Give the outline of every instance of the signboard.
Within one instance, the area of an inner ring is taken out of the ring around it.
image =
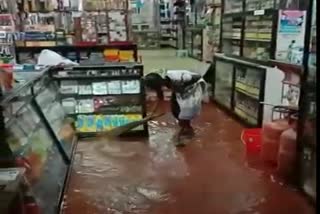
[[[279,10],[278,30],[277,35],[276,59],[277,60],[282,61],[293,64],[302,64],[303,53],[304,45],[306,18],[306,11],[294,10]]]

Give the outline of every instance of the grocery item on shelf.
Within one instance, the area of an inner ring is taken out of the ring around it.
[[[72,114],[76,112],[76,107],[77,103],[75,99],[73,98],[65,98],[67,99],[63,99],[61,102],[62,105],[64,110],[67,114]]]
[[[105,82],[94,82],[92,83],[93,93],[95,95],[104,95],[108,94],[108,92],[107,83]]]
[[[136,94],[140,93],[140,81],[138,80],[129,80],[125,81],[122,81],[122,93],[125,94]]]
[[[121,81],[111,81],[107,83],[108,85],[108,90],[109,94],[120,94],[122,93],[121,86]]]
[[[109,24],[108,22],[109,36],[109,41],[112,42],[124,42],[128,40],[127,29],[126,21],[127,17],[127,15],[122,11],[109,11],[108,14]]]
[[[60,93],[65,94],[77,94],[78,92],[78,82],[76,81],[61,81],[60,92]]]

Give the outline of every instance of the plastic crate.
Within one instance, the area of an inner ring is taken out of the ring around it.
[[[260,128],[255,128],[251,129],[246,129],[242,131],[241,138],[242,143],[246,146],[246,150],[249,152],[260,152],[261,150],[261,145],[262,139],[261,141],[262,135],[262,129]]]

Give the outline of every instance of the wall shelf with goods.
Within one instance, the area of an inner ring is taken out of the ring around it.
[[[229,82],[225,83],[218,83],[217,89],[221,86],[227,95],[220,95],[219,89],[215,92],[217,99],[221,98],[220,103],[224,104],[231,112],[235,111],[236,99],[244,99],[247,90],[236,90],[236,84],[232,84],[232,77],[236,78],[239,71],[235,68],[240,59],[241,64],[251,63],[257,66],[266,67],[262,73],[266,73],[266,78],[263,83],[267,87],[272,81],[267,77],[271,74],[268,70],[276,69],[277,78],[276,90],[264,90],[265,96],[259,98],[259,102],[272,103],[272,105],[289,105],[298,108],[301,82],[303,51],[306,28],[307,9],[306,4],[304,5],[294,1],[289,6],[280,1],[280,2],[272,0],[268,1],[244,0],[225,0],[223,6],[221,41],[221,52],[224,53],[224,57],[230,57],[230,59],[235,65],[228,65],[224,72],[220,68],[221,76],[224,74]],[[263,108],[259,107],[263,112],[263,121],[260,116],[258,118],[259,123],[254,123],[258,128],[262,122],[267,121],[271,110],[265,103]],[[246,76],[255,80],[255,72],[246,72]],[[215,65],[214,63],[222,63],[218,61],[214,61],[213,65],[216,69],[216,74],[220,74],[217,69],[223,65]],[[267,94],[271,91],[276,94],[277,99],[271,99],[273,95]],[[213,84],[220,81],[219,79],[213,79]],[[216,53],[213,58],[220,55]],[[235,69],[233,74],[231,67]],[[243,113],[237,111],[238,115]],[[260,109],[258,114],[261,115]]]
[[[176,33],[176,48],[179,49],[185,49],[186,44],[185,43],[185,36],[187,24],[188,11],[187,8],[188,1],[184,0],[175,0],[173,3],[173,10],[172,23]]]
[[[186,48],[188,51],[189,58],[190,57],[191,57],[200,61],[204,60],[203,59],[203,28],[202,26],[198,26],[196,27],[192,27],[186,28],[186,39],[185,37],[186,44]]]
[[[262,105],[261,102],[270,103],[276,103],[280,104],[282,100],[282,95],[278,92],[282,90],[282,80],[284,79],[284,75],[282,71],[271,67],[262,66],[258,64],[251,63],[246,61],[227,56],[223,54],[215,54],[214,61],[215,66],[213,70],[214,74],[212,78],[213,99],[217,104],[240,120],[245,124],[251,127],[259,127],[264,122],[270,121],[272,116],[271,107],[266,105]]]
[[[221,38],[222,44],[221,43],[222,48],[222,52],[229,55],[241,56],[241,33],[242,29],[241,28],[243,21],[243,16],[238,13],[234,15],[228,14],[224,14],[222,18],[222,34]]]
[[[137,45],[139,49],[158,49],[160,46],[159,32],[157,31],[149,30],[137,31],[133,30],[132,32],[133,34],[133,40]]]
[[[12,14],[5,13],[1,13],[0,16],[0,32],[1,30],[0,37],[0,46],[1,50],[0,55],[0,62],[3,63],[11,63],[15,61],[14,39],[15,30],[16,27],[14,22],[14,18]]]
[[[252,62],[261,63],[271,60],[277,60],[286,63],[301,65],[302,61],[303,44],[305,33],[306,9],[305,5],[293,3],[288,6],[281,1],[269,0],[265,1],[249,0],[226,0],[224,4],[222,20],[222,52],[231,56],[239,56]]]
[[[137,44],[139,49],[151,49],[160,47],[160,41],[161,37],[159,35],[159,31],[160,25],[158,16],[159,12],[159,7],[158,3],[154,0],[149,0],[145,1],[130,1],[131,14],[131,27],[130,31],[132,34],[131,36],[133,41]]]
[[[65,115],[61,105],[57,98],[57,87],[50,79],[48,74],[50,70],[46,69],[41,74],[29,79],[25,82],[6,95],[0,97],[2,109],[0,113],[3,117],[2,123],[5,125],[1,131],[5,136],[2,140],[2,147],[6,144],[9,148],[7,155],[1,152],[1,161],[5,161],[3,158],[7,156],[14,159],[19,167],[26,166],[26,170],[25,177],[34,196],[41,210],[45,210],[49,213],[57,213],[63,199],[63,194],[65,186],[69,173],[69,168],[74,151],[77,139],[75,135],[70,135],[66,138],[64,121]]]
[[[118,63],[116,64],[110,64],[102,66],[80,66],[74,67],[70,70],[63,70],[53,74],[53,78],[59,82],[61,103],[68,115],[74,117],[77,122],[77,130],[80,136],[90,136],[130,122],[142,119],[146,114],[144,90],[140,80],[143,75],[143,65],[132,63]],[[147,134],[147,125],[136,128],[132,133],[142,133]]]
[[[306,69],[304,71],[304,75],[303,79],[305,80],[302,84],[302,95],[300,109],[300,118],[298,128],[298,141],[300,149],[300,170],[300,181],[299,183],[302,190],[306,193],[313,203],[315,203],[317,195],[316,190],[316,181],[317,177],[316,172],[317,148],[316,144],[317,140],[316,134],[317,130],[316,118],[317,112],[316,95],[317,91],[316,68],[317,70],[316,62],[317,64],[316,55],[317,52],[316,47],[316,29],[317,31],[316,22],[316,12],[316,1],[312,0],[312,13],[309,18],[311,19],[310,34],[310,44],[308,52]]]
[[[178,47],[177,46],[177,29],[175,24],[173,21],[173,15],[174,17],[173,10],[173,4],[171,1],[165,0],[161,0],[158,2],[159,10],[159,20],[160,40],[160,45],[164,47],[164,46],[168,46],[174,48]]]
[[[16,34],[16,46],[18,51],[23,49],[23,53],[19,53],[18,59],[24,58],[27,60],[33,60],[28,54],[26,47],[42,47],[40,48],[62,46],[61,50],[66,46],[87,46],[88,49],[94,46],[109,45],[114,46],[119,45],[128,45],[132,44],[130,36],[131,34],[129,24],[130,13],[127,0],[116,1],[106,0],[97,1],[93,0],[83,1],[83,5],[78,1],[60,1],[56,4],[49,0],[42,4],[38,4],[36,0],[34,4],[27,4],[23,7],[25,12],[19,12],[20,19],[18,19],[20,28],[20,32]],[[115,50],[110,49],[109,53],[103,53],[103,51],[98,51],[102,58],[107,58],[115,52]],[[79,61],[79,56],[74,53],[67,57]],[[82,50],[81,56],[86,57],[88,51]],[[122,55],[134,55],[134,53],[127,53]],[[130,49],[126,51],[134,52],[134,50]],[[116,56],[110,56],[112,58]]]
[[[214,55],[214,53],[216,53],[220,52],[221,36],[221,17],[222,13],[221,6],[221,1],[219,0],[212,0],[214,1],[209,0],[208,2],[207,0],[207,9],[204,16],[205,18],[204,23],[205,21],[205,27],[203,30],[203,61],[207,62],[212,63]]]

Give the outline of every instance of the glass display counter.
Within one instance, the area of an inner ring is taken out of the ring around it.
[[[2,113],[4,120],[5,128],[0,131],[5,133],[5,141],[11,150],[11,154],[17,165],[22,164],[26,169],[26,178],[30,184],[30,188],[41,210],[46,210],[46,213],[57,213],[64,188],[64,184],[67,177],[70,163],[76,140],[76,136],[71,134],[72,140],[65,139],[61,134],[63,127],[64,111],[60,111],[59,106],[59,102],[57,99],[57,92],[51,87],[53,83],[48,74],[49,70],[47,69],[38,75],[22,84],[6,95],[1,99]]]

